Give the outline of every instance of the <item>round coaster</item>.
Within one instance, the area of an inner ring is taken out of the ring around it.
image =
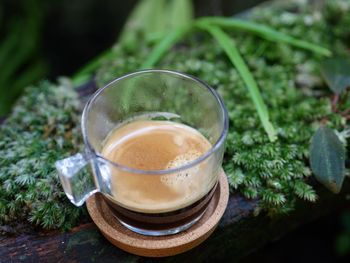
[[[141,235],[131,231],[120,224],[118,220],[113,216],[109,208],[105,202],[101,194],[96,194],[90,197],[87,201],[87,209],[92,219],[105,237],[114,245],[130,253],[142,256],[153,257],[160,257],[176,255],[191,249],[206,240],[215,229],[226,208],[229,196],[229,189],[226,174],[222,171],[219,177],[219,184],[210,202],[206,211],[202,217],[198,222],[188,229],[175,235],[161,236],[157,237]]]

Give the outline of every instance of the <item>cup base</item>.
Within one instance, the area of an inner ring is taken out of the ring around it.
[[[130,230],[139,234],[149,236],[163,236],[176,234],[189,228],[199,221],[205,212],[218,186],[217,182],[206,195],[194,203],[184,208],[169,212],[152,214],[136,212],[125,208],[116,203],[112,198],[107,195],[104,195],[105,200],[115,218],[124,226]]]
[[[119,218],[116,215],[115,217],[121,224],[130,230],[136,233],[147,236],[160,236],[173,235],[188,229],[201,219],[201,218],[204,214],[206,210],[206,208],[200,215],[189,222],[180,226],[162,230],[157,230],[145,229],[130,225],[125,222],[124,222]]]
[[[149,236],[141,235],[131,230],[123,225],[115,217],[102,194],[96,194],[90,197],[87,201],[87,209],[92,219],[104,236],[114,245],[127,252],[141,256],[152,257],[162,257],[175,255],[189,250],[197,246],[209,237],[216,227],[220,219],[223,215],[227,205],[229,196],[229,190],[227,178],[224,172],[220,172],[219,183],[211,200],[203,216],[199,220],[186,230],[173,235],[161,236]]]

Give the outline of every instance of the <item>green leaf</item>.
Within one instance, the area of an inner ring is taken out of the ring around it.
[[[146,22],[149,24],[145,24],[145,27],[142,33],[143,33],[147,42],[156,43],[168,32],[168,29],[165,22],[167,19],[168,14],[167,12],[166,5],[166,1],[164,0],[152,0],[150,4],[151,8],[151,12],[148,14]]]
[[[118,43],[126,47],[130,48],[130,50],[134,50],[137,44],[137,36],[139,32],[144,31],[146,25],[149,25],[149,19],[153,6],[154,0],[143,0],[138,3],[129,16],[118,39]]]
[[[122,46],[130,51],[134,51],[138,45],[140,40],[140,36],[148,40],[152,39],[160,34],[166,30],[164,25],[165,11],[165,0],[143,0],[138,3],[129,16],[127,21],[123,28],[117,43],[122,45]]]
[[[329,127],[322,126],[315,133],[312,138],[310,150],[310,162],[312,170],[314,173],[317,180],[327,188],[334,193],[339,193],[341,189],[345,176],[345,149],[343,145],[340,141],[337,135]]]
[[[190,26],[194,16],[193,13],[193,8],[192,1],[190,0],[171,0],[168,6],[168,11],[169,17],[167,18],[168,20],[169,28],[174,29],[180,27],[185,27]]]
[[[224,50],[232,63],[236,68],[246,85],[253,101],[256,109],[260,118],[262,124],[271,142],[275,141],[277,138],[276,132],[272,124],[269,119],[269,115],[267,107],[263,100],[257,84],[253,76],[240,54],[238,50],[234,41],[224,32],[219,28],[211,25],[207,23],[199,23],[198,26],[203,29],[208,31],[218,42]]]
[[[198,20],[200,22],[208,23],[217,26],[224,28],[241,30],[253,33],[267,40],[289,44],[293,46],[314,52],[326,56],[331,56],[331,51],[325,48],[309,42],[301,40],[280,32],[272,28],[265,25],[258,24],[254,22],[250,21],[232,18],[218,17],[205,17]]]
[[[348,57],[345,58],[341,57],[338,57],[334,58],[326,59],[321,65],[321,72],[325,80],[329,87],[334,93],[339,94],[345,90],[346,88],[350,87],[350,58]]]

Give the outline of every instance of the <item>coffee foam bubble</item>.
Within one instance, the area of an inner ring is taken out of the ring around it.
[[[179,167],[188,163],[198,158],[201,154],[202,153],[196,150],[191,150],[183,154],[181,154],[175,157],[173,160],[169,161],[167,165],[166,164],[166,169],[170,169]]]
[[[165,175],[161,177],[161,182],[170,187],[177,188],[181,188],[182,184],[186,182],[190,183],[195,175],[198,173],[200,167],[196,166],[187,169],[183,171],[178,172],[174,174]],[[198,158],[201,154],[200,152],[195,150],[191,150],[184,154],[181,154],[177,156],[172,160],[167,163],[166,169],[170,169],[179,167],[184,165]]]

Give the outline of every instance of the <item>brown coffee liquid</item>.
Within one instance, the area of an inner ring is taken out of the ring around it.
[[[186,125],[168,121],[138,120],[123,125],[114,129],[106,139],[102,151],[104,157],[116,163],[132,168],[143,170],[164,170],[181,166],[196,159],[211,148],[211,144],[201,133]],[[163,175],[151,174],[150,175],[130,173],[117,169],[113,169],[111,182],[112,198],[107,198],[123,208],[142,213],[166,213],[178,210],[189,206],[204,198],[216,184],[216,177],[211,174],[210,163],[205,161],[200,164],[183,171]]]

